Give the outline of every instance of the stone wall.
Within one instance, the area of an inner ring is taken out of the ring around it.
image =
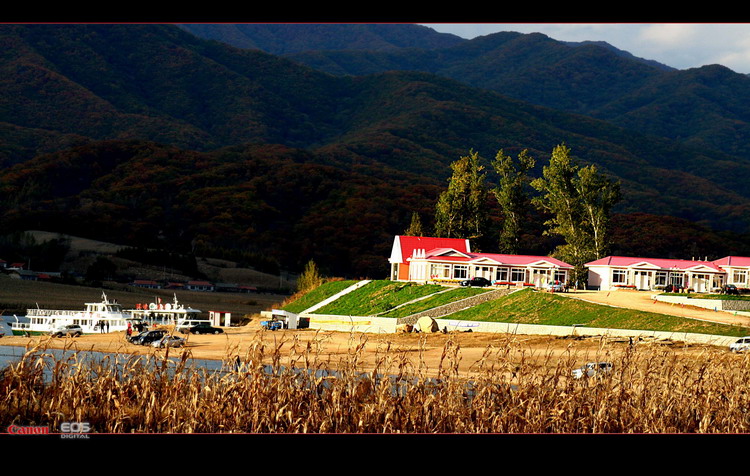
[[[490,291],[434,308],[396,320],[398,324],[407,324],[414,325],[420,317],[427,316],[435,318],[448,315],[479,304],[502,297],[509,294],[515,290],[508,289],[496,289]]]
[[[726,299],[722,301],[722,310],[729,311],[750,311],[750,300],[738,300]]]

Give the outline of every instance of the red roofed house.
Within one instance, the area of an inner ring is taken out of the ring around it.
[[[417,249],[423,251],[439,248],[447,248],[466,253],[470,251],[470,244],[468,239],[443,238],[408,236],[397,235],[394,239],[391,256],[388,261],[391,263],[391,279],[395,281],[410,281],[410,260]]]
[[[669,259],[660,259],[610,256],[585,264],[589,271],[588,283],[590,287],[602,290],[611,290],[625,288],[644,290],[662,289],[665,285],[672,285],[691,289],[695,292],[710,292],[716,290],[727,282],[727,270],[719,263],[727,259],[712,261]],[[750,266],[750,258],[738,258],[745,261],[746,266]]]
[[[726,271],[726,284],[734,284],[738,288],[750,288],[750,257],[728,256],[712,262]]]
[[[532,284],[540,287],[554,281],[567,282],[572,266],[554,258],[543,256],[511,255],[484,253],[471,253],[469,240],[422,237],[396,236],[394,242],[390,261],[392,265],[391,279],[401,281],[458,281],[475,277],[484,277],[496,284],[504,284],[517,285]]]

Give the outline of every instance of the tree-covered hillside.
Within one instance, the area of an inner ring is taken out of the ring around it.
[[[4,230],[45,229],[140,246],[168,247],[183,251],[245,249],[297,271],[312,257],[324,271],[356,277],[382,273],[394,234],[403,233],[415,211],[432,227],[436,200],[450,174],[450,163],[473,149],[486,165],[500,148],[513,155],[526,148],[537,160],[536,175],[556,144],[565,143],[579,162],[596,164],[603,173],[622,182],[623,199],[615,211],[633,217],[668,215],[717,228],[746,233],[750,228],[750,161],[705,147],[698,148],[620,128],[601,120],[533,105],[431,73],[393,71],[363,76],[336,77],[260,51],[241,50],[215,41],[202,40],[172,25],[0,25],[0,182],[0,226]],[[525,250],[545,254],[553,248],[537,226],[538,233],[525,239]],[[502,219],[491,199],[484,207],[494,225]],[[693,242],[687,240],[675,249],[689,249]],[[626,242],[629,250],[638,249],[633,241]]]

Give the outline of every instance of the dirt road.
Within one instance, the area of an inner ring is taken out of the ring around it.
[[[654,293],[646,291],[623,290],[615,291],[579,291],[561,294],[563,296],[580,299],[595,303],[659,313],[735,325],[750,326],[750,317],[744,316],[722,311],[715,311],[692,306],[686,306],[656,301],[652,297]]]

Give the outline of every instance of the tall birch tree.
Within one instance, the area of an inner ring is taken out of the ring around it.
[[[535,159],[528,154],[528,150],[523,150],[515,161],[511,156],[505,155],[501,148],[493,161],[493,166],[499,177],[498,186],[493,191],[501,208],[503,219],[499,242],[499,249],[500,253],[518,254],[521,248],[520,239],[523,221],[529,204],[529,199],[525,189],[530,181],[529,172],[535,165]]]
[[[594,259],[603,258],[608,252],[609,245],[608,226],[612,208],[621,198],[620,183],[609,179],[599,174],[595,166],[591,165],[578,170],[577,191],[583,214],[583,218],[591,235],[591,250]]]
[[[483,169],[477,152],[471,151],[469,155],[460,158],[451,164],[452,173],[447,189],[440,196],[436,205],[435,224],[435,231],[437,236],[449,238],[470,238],[475,239],[482,236],[487,222],[486,213],[482,205],[486,203],[487,191]]]
[[[545,224],[549,227],[545,233],[560,235],[565,243],[557,247],[554,254],[575,267],[573,279],[584,284],[587,279],[587,271],[584,266],[586,262],[602,257],[608,245],[607,227],[611,210],[614,205],[620,198],[620,184],[600,175],[594,165],[580,168],[571,160],[569,148],[563,144],[554,148],[548,165],[543,168],[542,177],[532,180],[532,186],[541,193],[532,201],[537,207],[549,213],[551,217]]]

